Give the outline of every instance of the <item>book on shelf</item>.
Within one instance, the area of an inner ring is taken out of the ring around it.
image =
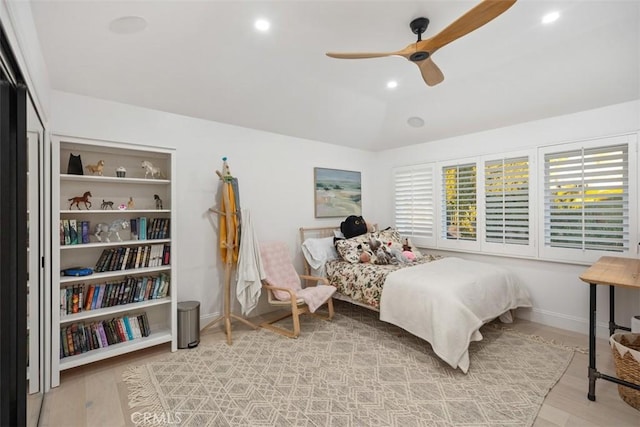
[[[84,244],[90,243],[90,222],[88,221],[81,221],[81,237],[82,235],[81,243]]]
[[[170,265],[170,253],[171,245],[167,243],[167,244],[164,245],[163,262],[163,265]]]
[[[154,275],[146,275],[137,277],[129,276],[116,280],[87,285],[83,284],[76,284],[60,289],[60,316],[62,317],[85,311],[89,311],[109,307],[141,302],[154,299],[167,297],[169,293],[170,277],[166,272]]]
[[[116,344],[129,341],[148,336],[150,332],[148,325],[148,321],[146,312],[136,315],[127,315],[88,323],[82,322],[76,322],[60,328],[60,354],[61,358],[80,354],[100,348],[104,348]]]
[[[166,218],[164,223],[163,226],[163,238],[165,238],[166,239],[171,237],[170,234],[170,218]]]
[[[147,246],[145,246],[145,251],[144,256],[143,267],[149,267],[150,254],[151,250],[151,246],[149,245]]]
[[[71,245],[70,228],[69,220],[67,219],[62,219],[64,234],[64,245]]]
[[[134,268],[138,268],[141,266],[140,261],[142,254],[143,250],[143,246],[139,246],[137,249],[136,258],[134,265]]]
[[[69,219],[69,227],[70,245],[74,245],[79,243],[78,238],[78,232],[77,223],[76,219]]]
[[[92,284],[93,285],[89,285],[86,296],[86,300],[84,304],[84,310],[87,311],[91,309],[91,306],[93,301],[93,297],[95,290],[96,286]]]
[[[138,219],[134,218],[132,218],[129,223],[130,223],[130,228],[131,240],[138,240],[139,236],[138,229]]]
[[[139,218],[138,219],[138,239],[141,240],[147,240],[147,218],[145,217],[141,217]]]
[[[128,258],[131,251],[131,249],[130,247],[126,247],[123,259],[121,263],[121,268],[122,270],[126,269],[127,265]]]

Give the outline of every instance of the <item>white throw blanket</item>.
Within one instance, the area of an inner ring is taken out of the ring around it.
[[[471,341],[479,341],[483,338],[479,330],[483,324],[500,316],[509,310],[519,307],[531,307],[530,297],[526,289],[518,283],[514,276],[506,270],[491,264],[465,260],[453,257],[447,257],[440,260],[394,271],[387,276],[381,295],[380,319],[396,325],[429,342],[437,355],[455,369],[459,367],[465,374],[469,368],[468,346]]]
[[[261,294],[262,285],[261,281],[266,277],[262,264],[258,241],[251,221],[249,209],[242,209],[242,228],[238,259],[238,268],[236,294],[238,301],[240,302],[243,315],[247,314],[255,308]]]

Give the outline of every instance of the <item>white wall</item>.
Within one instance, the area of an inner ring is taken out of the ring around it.
[[[457,158],[512,151],[534,147],[538,145],[550,145],[623,133],[640,131],[640,100],[598,109],[497,129],[382,152],[378,153],[376,170],[381,171],[377,176],[378,197],[383,200],[391,200],[393,196],[391,168],[396,167]],[[534,310],[521,310],[517,315],[541,323],[584,333],[588,333],[589,287],[577,278],[588,266],[469,254],[449,253],[455,256],[498,263],[514,271],[529,289],[533,299]],[[637,291],[619,288],[616,292],[616,322],[628,326],[632,315],[640,315],[640,296]],[[608,336],[607,322],[609,317],[608,290],[600,287],[597,302],[598,333],[602,336]],[[385,212],[378,211],[378,220],[387,223],[393,223],[393,206],[389,203]],[[634,212],[632,218],[640,219],[640,213]]]
[[[2,0],[0,4],[0,17],[46,122],[51,115],[51,132],[177,148],[179,224],[179,300],[196,299],[201,301],[201,315],[215,317],[221,310],[221,287],[222,269],[216,245],[217,223],[207,211],[216,204],[218,184],[215,170],[221,168],[221,156],[228,156],[233,174],[239,177],[242,205],[251,208],[259,237],[266,239],[282,238],[297,246],[297,227],[336,224],[337,220],[315,220],[313,212],[313,166],[362,171],[364,217],[383,226],[393,223],[393,206],[383,202],[392,198],[391,167],[525,148],[540,144],[551,144],[640,130],[640,101],[417,145],[405,148],[372,153],[231,126],[58,92],[50,94],[49,83],[28,2]],[[588,286],[576,279],[586,266],[474,255],[462,256],[496,262],[514,270],[528,286],[533,297],[535,309],[519,314],[538,322],[587,333]],[[620,292],[618,298],[617,321],[627,325],[629,315],[640,313],[637,291]],[[609,308],[602,288],[598,299],[600,331],[605,337]]]
[[[316,220],[314,216],[314,190],[313,173],[314,167],[322,167],[361,171],[363,192],[363,213],[366,218],[377,209],[380,199],[374,191],[371,172],[375,154],[368,152],[166,113],[55,91],[52,94],[52,122],[51,133],[176,148],[178,200],[172,204],[178,208],[178,300],[197,300],[201,302],[201,313],[204,322],[217,316],[222,310],[222,290],[223,266],[220,260],[217,243],[218,217],[207,210],[219,203],[219,180],[215,172],[222,167],[222,157],[227,156],[231,172],[239,181],[241,207],[250,209],[255,230],[260,240],[284,239],[296,250],[298,267],[302,272],[302,261],[300,257],[298,228],[302,226],[319,226],[339,224],[340,218]],[[255,313],[263,312],[267,307],[262,303]]]

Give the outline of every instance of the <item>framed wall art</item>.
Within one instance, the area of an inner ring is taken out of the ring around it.
[[[322,168],[316,167],[314,171],[315,218],[340,217],[345,217],[351,215],[361,215],[362,210],[361,203],[361,172]]]

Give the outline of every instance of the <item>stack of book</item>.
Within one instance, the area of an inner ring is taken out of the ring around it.
[[[108,320],[98,321],[87,324],[80,322],[74,323],[61,328],[60,337],[60,357],[62,358],[87,352],[95,349],[107,347],[115,344],[149,336],[150,332],[149,325],[146,313],[136,315],[129,315]]]
[[[60,245],[70,245],[90,243],[90,222],[73,219],[62,219],[60,222]]]
[[[88,285],[82,283],[60,289],[60,316],[65,316],[83,311],[95,310],[101,308],[110,307],[166,297],[169,293],[169,275],[162,273],[157,276],[127,277],[115,282],[96,283]]]
[[[146,245],[127,247],[115,247],[104,249],[96,264],[94,271],[98,272],[113,271],[149,267],[153,267],[165,265],[169,265],[170,259],[170,243],[163,244],[158,244]]]
[[[131,233],[132,239],[142,240],[161,239],[166,239],[170,237],[170,218],[154,218],[138,217],[130,220]]]

